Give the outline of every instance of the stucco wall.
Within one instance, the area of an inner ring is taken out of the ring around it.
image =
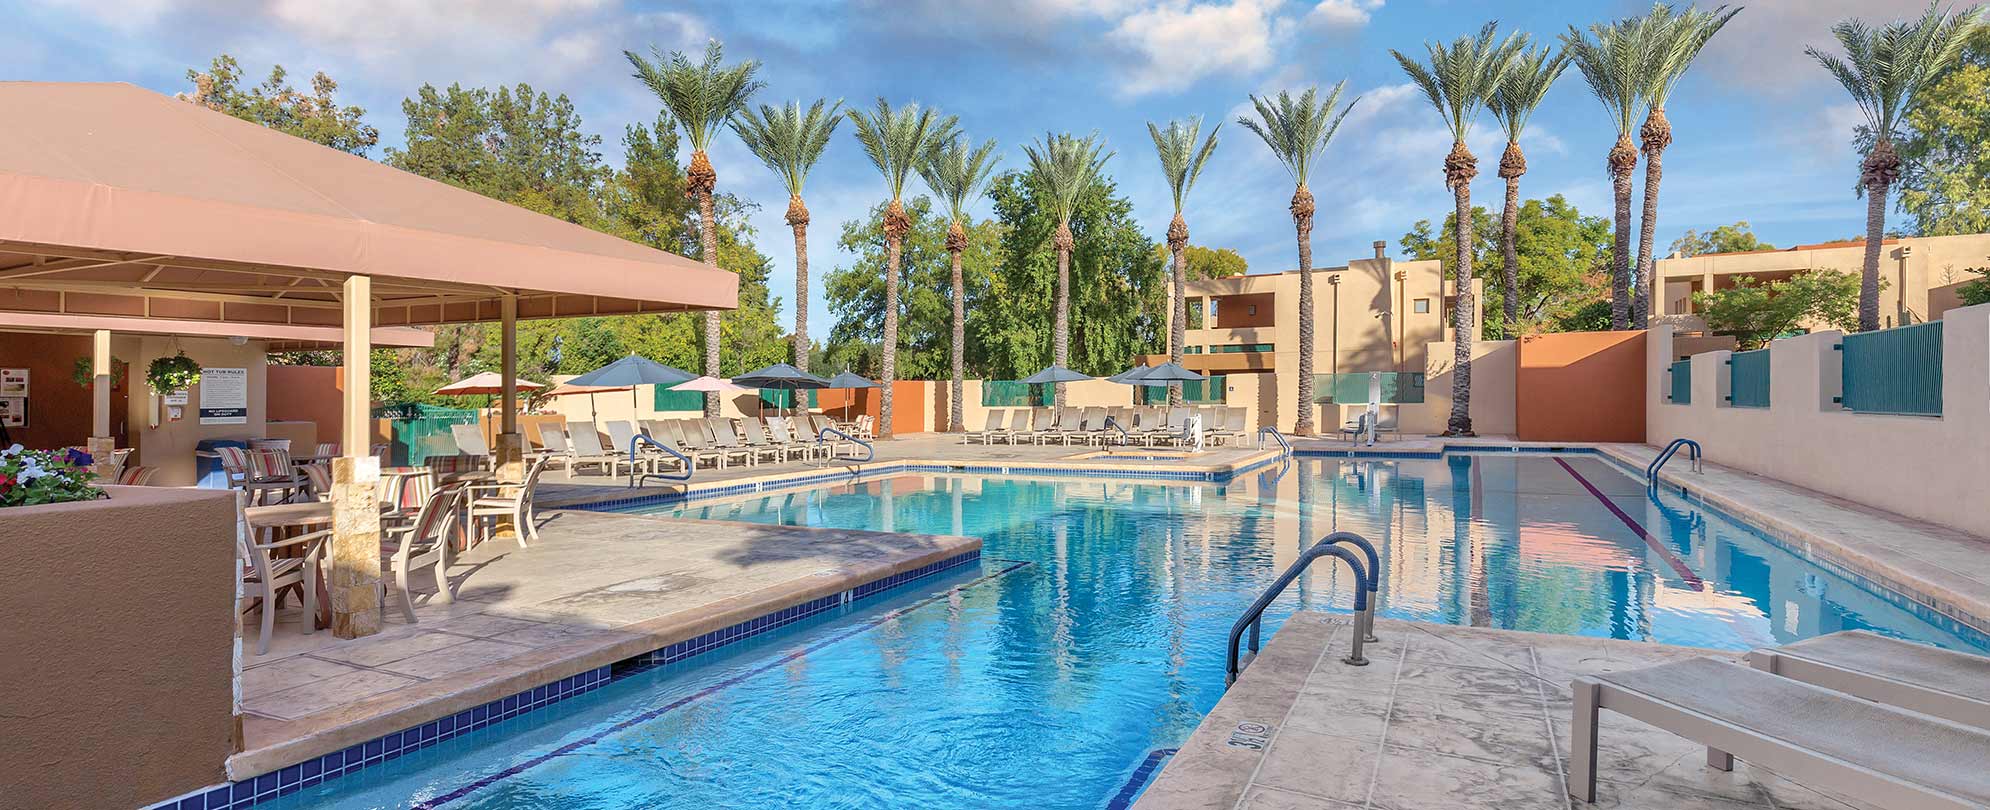
[[[92,429],[92,397],[90,388],[76,385],[72,378],[76,358],[91,356],[93,339],[87,335],[45,334],[0,332],[0,368],[26,368],[30,370],[27,427],[7,430],[12,440],[30,448],[45,449],[84,444]],[[129,383],[125,382],[114,388],[112,399],[112,430],[120,447],[129,446],[122,409]],[[128,363],[132,359],[113,350],[113,356]],[[127,371],[142,378],[143,368]]]
[[[0,617],[0,769],[0,806],[134,808],[223,781],[223,761],[234,751],[232,586],[234,514],[230,492],[109,486],[112,497],[103,501],[0,509]]]
[[[129,402],[128,417],[134,446],[138,449],[134,463],[159,468],[151,484],[158,486],[187,486],[195,483],[196,467],[194,450],[200,440],[214,438],[245,439],[265,436],[267,382],[265,344],[254,340],[238,346],[224,339],[118,336],[113,339],[113,354],[129,360],[136,385]],[[204,368],[246,368],[248,380],[248,412],[246,425],[201,425],[197,413],[200,398],[198,385],[191,389],[183,420],[174,422],[161,418],[156,429],[149,424],[155,401],[142,379],[152,359],[172,356],[182,350]]]
[[[1771,343],[1771,407],[1734,409],[1722,400],[1728,388],[1728,351],[1693,355],[1691,403],[1675,405],[1664,398],[1671,351],[1670,328],[1653,328],[1647,347],[1647,442],[1658,446],[1680,436],[1700,442],[1708,460],[1919,519],[1990,538],[1990,506],[1986,506],[1984,482],[1990,480],[1990,304],[1946,311],[1943,320],[1943,415],[1936,417],[1850,413],[1831,401],[1841,391],[1839,332],[1821,332]]]
[[[1647,333],[1638,331],[1549,333],[1524,338],[1519,347],[1516,436],[1527,441],[1637,442],[1646,434],[1644,399]]]
[[[267,371],[267,418],[272,421],[309,422],[315,425],[314,442],[337,442],[341,435],[343,418],[342,409],[344,373],[343,367],[271,365]]]
[[[1474,341],[1470,413],[1475,433],[1481,435],[1513,435],[1516,431],[1515,385],[1518,353],[1514,341]],[[1425,394],[1423,402],[1401,405],[1399,428],[1405,434],[1439,434],[1446,429],[1451,408],[1455,343],[1430,343],[1427,348]],[[1365,402],[1340,406],[1339,420],[1326,426],[1328,430],[1333,430],[1365,408]]]

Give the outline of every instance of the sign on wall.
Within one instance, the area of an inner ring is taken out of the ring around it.
[[[26,397],[10,396],[0,396],[0,426],[22,428],[27,427],[27,401]]]
[[[23,368],[0,368],[0,396],[9,397],[26,397],[29,393],[29,369]]]
[[[247,424],[248,419],[248,381],[246,368],[202,368],[199,389],[199,423],[205,425]]]

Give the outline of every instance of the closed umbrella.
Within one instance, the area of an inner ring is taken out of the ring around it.
[[[566,385],[577,387],[592,387],[629,386],[632,394],[632,419],[638,411],[636,385],[675,385],[693,380],[696,376],[682,370],[667,366],[637,355],[632,354],[600,368],[566,381]]]

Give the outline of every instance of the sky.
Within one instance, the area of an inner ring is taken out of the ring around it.
[[[1642,1],[1478,2],[1443,0],[891,0],[638,3],[621,0],[41,0],[0,0],[8,25],[0,30],[1,80],[128,82],[167,94],[188,89],[185,73],[229,52],[256,82],[277,62],[302,86],[319,70],[339,81],[342,101],[362,106],[387,147],[403,140],[401,102],[423,83],[491,87],[520,82],[569,96],[614,163],[625,125],[653,121],[660,104],[631,74],[624,50],[698,51],[713,37],[725,43],[727,58],[761,61],[759,104],[841,97],[848,104],[915,101],[957,115],[970,138],[997,140],[1004,169],[1026,165],[1021,146],[1050,132],[1099,133],[1115,154],[1105,167],[1152,238],[1160,241],[1173,210],[1145,125],[1193,116],[1221,125],[1218,148],[1186,202],[1192,242],[1240,251],[1253,272],[1276,272],[1297,263],[1288,205],[1293,182],[1257,137],[1235,123],[1252,95],[1346,82],[1355,106],[1311,178],[1318,205],[1312,253],[1322,267],[1368,256],[1376,239],[1400,256],[1399,239],[1418,219],[1440,220],[1453,206],[1440,171],[1450,140],[1436,112],[1407,81],[1389,49],[1421,56],[1424,44],[1474,33],[1487,19],[1547,42],[1569,29],[1642,11]],[[1857,161],[1850,144],[1858,110],[1803,49],[1829,45],[1828,25],[1851,15],[1877,22],[1915,14],[1922,0],[1761,0],[1750,3],[1709,45],[1667,104],[1676,142],[1665,154],[1657,242],[1662,250],[1684,231],[1748,220],[1761,238],[1780,247],[1861,235],[1865,204],[1854,195]],[[1572,68],[1552,90],[1521,141],[1529,159],[1523,198],[1563,194],[1585,214],[1609,215],[1612,198],[1603,160],[1615,137],[1608,117]],[[886,189],[845,122],[807,182],[815,332],[832,322],[819,294],[821,274],[852,261],[835,247],[841,225],[881,201]],[[782,184],[727,131],[710,150],[721,188],[757,202],[758,244],[774,263],[772,286],[792,318],[794,261]],[[1473,201],[1496,210],[1504,189],[1495,173],[1504,137],[1485,114],[1467,142],[1481,161]]]

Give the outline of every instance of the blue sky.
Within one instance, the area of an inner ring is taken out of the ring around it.
[[[940,106],[975,139],[997,138],[1006,167],[1022,165],[1021,144],[1048,131],[1099,131],[1117,154],[1107,166],[1150,234],[1161,237],[1171,210],[1144,124],[1193,115],[1224,122],[1217,153],[1189,199],[1187,217],[1195,243],[1238,249],[1257,273],[1290,267],[1296,255],[1286,206],[1292,183],[1254,135],[1233,123],[1250,94],[1348,81],[1349,95],[1362,97],[1312,179],[1318,207],[1314,259],[1325,266],[1368,255],[1374,239],[1395,243],[1416,219],[1439,219],[1451,204],[1439,169],[1449,141],[1436,114],[1408,85],[1387,50],[1421,53],[1423,41],[1469,34],[1488,18],[1540,38],[1644,8],[1627,0],[1491,3],[1450,0],[857,0],[850,2],[699,2],[652,4],[605,0],[278,0],[274,2],[167,0],[48,0],[30,5],[4,0],[9,25],[0,34],[5,79],[130,82],[163,92],[186,90],[184,72],[228,51],[258,80],[277,61],[301,84],[320,69],[341,82],[343,98],[363,106],[388,145],[400,142],[404,121],[398,104],[421,83],[493,86],[523,81],[572,98],[613,159],[623,126],[653,118],[657,101],[629,75],[623,49],[694,49],[716,36],[731,56],[763,61],[763,102],[830,97],[868,105],[875,96]],[[1677,142],[1667,153],[1658,234],[1661,248],[1682,232],[1748,219],[1762,238],[1779,245],[1838,239],[1862,233],[1864,205],[1851,193],[1857,162],[1848,145],[1858,113],[1802,49],[1828,42],[1827,25],[1840,18],[1892,19],[1921,9],[1920,0],[1769,0],[1751,3],[1712,43],[1668,104]],[[1608,214],[1611,197],[1603,157],[1615,138],[1601,109],[1572,69],[1552,92],[1522,142],[1531,161],[1523,195],[1564,194],[1586,213]],[[879,200],[884,189],[845,124],[809,181],[807,197],[814,219],[810,260],[817,276],[848,261],[833,245],[840,225]],[[760,243],[776,264],[774,289],[792,307],[793,262],[779,182],[726,133],[712,152],[721,187],[759,201]],[[1470,141],[1483,166],[1474,201],[1496,206],[1503,189],[1493,171],[1503,141],[1487,116]],[[818,296],[810,317],[824,331],[830,319]]]

